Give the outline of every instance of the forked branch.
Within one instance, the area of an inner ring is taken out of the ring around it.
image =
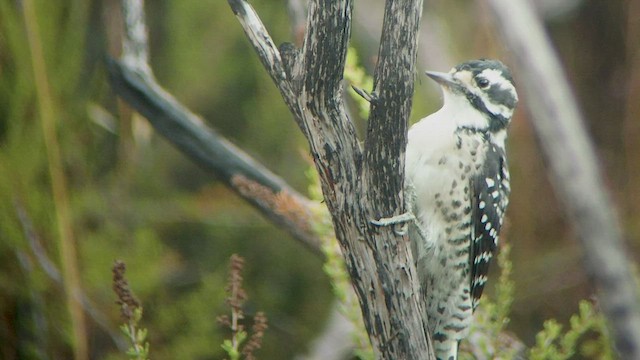
[[[377,358],[392,359],[425,359],[431,356],[424,317],[424,301],[419,295],[416,271],[406,237],[397,235],[391,228],[373,226],[370,220],[401,213],[404,209],[403,187],[404,151],[406,140],[407,121],[411,106],[418,27],[421,15],[422,0],[388,1],[385,13],[384,31],[376,74],[376,89],[384,95],[374,103],[364,154],[360,147],[353,124],[346,114],[342,100],[342,80],[351,26],[352,0],[310,0],[305,38],[302,50],[286,46],[287,52],[280,54],[251,7],[243,0],[228,0],[265,67],[272,77],[309,143],[312,156],[319,174],[326,204],[332,216],[334,227],[363,312],[363,317]],[[286,63],[283,76],[281,70],[283,57]]]
[[[376,72],[377,88],[386,95],[374,105],[373,125],[369,130],[363,154],[352,123],[346,114],[342,100],[342,79],[351,27],[352,1],[311,0],[303,46],[300,50],[289,44],[277,49],[254,10],[246,1],[228,0],[249,39],[308,141],[321,181],[323,191],[345,259],[363,310],[364,319],[377,357],[388,359],[425,359],[430,356],[430,346],[425,331],[424,304],[417,290],[416,272],[406,238],[396,235],[392,229],[373,226],[369,220],[402,212],[404,208],[402,195],[403,155],[406,142],[406,122],[410,110],[418,24],[420,19],[421,0],[390,1],[386,10],[385,31],[389,33],[381,41],[380,64]],[[292,190],[282,181],[205,126],[202,122],[156,84],[151,73],[143,67],[110,61],[107,66],[114,90],[150,121],[156,129],[190,157],[208,169],[215,171],[227,184],[274,222],[281,225],[311,248],[318,250],[317,239],[305,224],[305,217],[295,217],[293,212],[279,212],[277,205],[282,203],[282,194],[286,194],[287,203],[303,211],[309,208],[306,199]],[[393,139],[390,144],[385,137]]]
[[[229,3],[234,13],[239,20],[249,40],[259,56],[259,58],[281,93],[285,94],[291,91],[287,78],[285,68],[279,52],[269,35],[266,29],[258,16],[252,6],[245,1],[239,0],[228,0]]]

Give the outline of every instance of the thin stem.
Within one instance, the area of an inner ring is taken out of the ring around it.
[[[156,130],[186,155],[207,170],[213,173],[240,196],[256,208],[266,217],[283,228],[315,254],[321,255],[320,241],[311,229],[311,218],[305,214],[310,213],[310,201],[289,186],[284,180],[273,173],[243,151],[205,125],[203,120],[191,112],[157,84],[152,76],[138,72],[133,68],[114,60],[108,60],[107,68],[112,86],[119,95],[146,118]],[[283,201],[289,204],[288,208],[296,211],[282,211],[283,207],[276,206]]]
[[[125,24],[125,32],[123,42],[123,48],[122,59],[124,63],[145,73],[150,74],[151,70],[148,63],[148,41],[147,28],[145,23],[144,0],[121,0]]]
[[[78,269],[77,258],[68,197],[59,144],[56,133],[56,122],[52,97],[48,81],[35,9],[32,0],[24,0],[23,5],[23,14],[26,27],[28,44],[32,55],[32,64],[38,101],[40,119],[45,143],[58,229],[58,244],[60,252],[67,307],[71,317],[74,347],[74,358],[78,360],[88,359],[88,351],[85,322],[82,307],[76,295],[81,289]]]
[[[231,313],[232,317],[231,321],[232,339],[232,343],[233,346],[236,351],[239,347],[238,338],[237,333],[238,335],[238,324],[239,316],[238,309],[232,305],[231,309]],[[232,282],[230,297],[234,299],[238,297],[238,284]]]

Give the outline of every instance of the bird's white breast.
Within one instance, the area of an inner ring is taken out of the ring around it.
[[[413,187],[415,203],[413,208],[418,211],[415,215],[422,224],[428,236],[427,243],[423,244],[419,250],[418,258],[424,257],[434,242],[439,241],[438,236],[445,233],[444,229],[448,222],[441,208],[449,206],[453,200],[460,201],[464,204],[468,203],[470,198],[469,179],[477,173],[478,167],[484,160],[484,144],[481,135],[455,132],[459,125],[457,119],[463,116],[468,122],[474,115],[467,114],[464,107],[457,107],[458,112],[453,112],[451,107],[444,107],[437,112],[423,119],[412,126],[409,132],[406,156],[406,176],[408,184]],[[447,202],[442,205],[438,206],[438,199]]]

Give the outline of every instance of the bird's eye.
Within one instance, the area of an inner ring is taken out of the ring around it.
[[[477,78],[476,81],[477,85],[482,89],[485,89],[489,87],[490,83],[490,81],[485,78]]]

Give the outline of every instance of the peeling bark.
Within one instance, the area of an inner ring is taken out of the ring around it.
[[[310,2],[304,44],[299,50],[290,45],[281,46],[283,53],[279,53],[251,6],[241,0],[229,0],[230,5],[266,69],[276,84],[295,119],[307,139],[319,175],[324,196],[363,314],[364,321],[377,359],[425,359],[433,357],[424,319],[424,300],[419,296],[417,274],[406,236],[399,236],[389,227],[377,227],[371,224],[371,220],[403,213],[404,155],[415,68],[418,29],[421,16],[422,0],[387,1],[383,33],[375,76],[376,82],[369,127],[363,151],[356,136],[354,125],[347,116],[342,99],[342,79],[351,26],[352,0],[319,0]]]
[[[326,204],[361,306],[365,322],[377,359],[433,359],[424,316],[425,303],[420,295],[416,271],[406,236],[399,236],[389,227],[375,227],[371,220],[403,213],[404,156],[408,117],[411,109],[418,29],[422,6],[422,0],[387,1],[384,28],[376,71],[376,97],[363,151],[343,104],[342,79],[351,27],[353,0],[316,0],[309,3],[307,23],[302,48],[287,44],[276,47],[253,8],[244,0],[227,0],[309,144],[310,151],[318,171]],[[223,181],[270,219],[315,251],[319,250],[318,239],[310,231],[303,209],[309,209],[309,201],[290,188],[281,180],[219,136],[157,85],[150,72],[142,66],[107,61],[110,78],[115,91],[148,119],[156,129],[187,155],[208,169],[216,172]]]

